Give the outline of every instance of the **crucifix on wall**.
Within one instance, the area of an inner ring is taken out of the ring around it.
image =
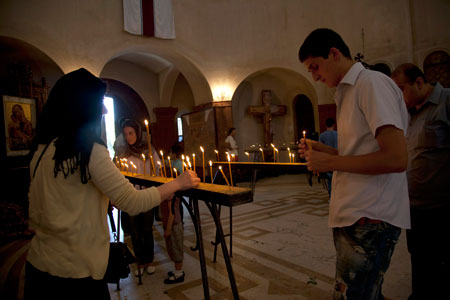
[[[262,90],[262,98],[263,106],[249,106],[247,110],[248,113],[256,116],[263,117],[264,129],[264,142],[265,146],[270,145],[273,141],[273,129],[271,125],[271,121],[273,116],[280,116],[285,114],[287,109],[285,105],[271,105],[272,96],[272,92],[269,90]]]

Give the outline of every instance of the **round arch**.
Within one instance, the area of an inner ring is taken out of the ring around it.
[[[443,50],[435,50],[428,54],[425,58],[423,64],[423,69],[425,77],[429,83],[434,83],[439,82],[442,86],[447,88],[450,87],[450,56],[448,52]]]
[[[273,133],[273,142],[277,145],[284,145],[295,144],[297,135],[296,131],[293,102],[296,96],[300,94],[305,95],[311,102],[313,117],[313,127],[318,128],[318,97],[316,92],[309,80],[302,75],[290,69],[277,67],[273,67],[259,70],[249,75],[238,85],[232,98],[233,126],[237,128],[238,134],[236,139],[239,146],[240,155],[244,155],[244,150],[252,145],[262,145],[264,140],[264,133],[262,119],[249,114],[247,110],[249,106],[262,106],[261,90],[272,90],[272,96],[271,105],[282,105],[286,106],[286,114],[282,116],[277,116],[272,119]]]
[[[170,100],[171,92],[175,82],[178,78],[177,74],[181,73],[189,84],[195,99],[195,105],[212,102],[213,99],[210,87],[205,77],[193,62],[173,49],[165,46],[154,44],[150,46],[140,46],[121,50],[111,57],[105,65],[112,61],[126,57],[129,62],[130,58],[134,64],[138,63],[143,67],[154,72],[151,68],[155,65],[162,68],[156,70],[156,74],[162,79],[158,86],[160,92],[156,101],[161,106],[165,106],[170,104]]]

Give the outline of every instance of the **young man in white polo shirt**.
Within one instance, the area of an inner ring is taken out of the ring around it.
[[[318,142],[309,141],[312,149],[308,148],[306,141],[302,139],[299,154],[306,159],[308,170],[316,172],[325,172],[334,171],[332,191],[329,213],[329,226],[333,228],[333,234],[337,257],[334,299],[383,299],[381,288],[383,277],[389,266],[391,257],[402,228],[410,228],[409,201],[405,171],[407,164],[407,151],[405,138],[408,116],[401,92],[393,81],[382,73],[365,69],[361,63],[356,63],[352,60],[349,49],[338,33],[328,29],[315,29],[305,40],[299,50],[299,59],[311,74],[315,81],[320,81],[331,88],[336,88],[335,97],[337,108],[338,140],[338,150]]]

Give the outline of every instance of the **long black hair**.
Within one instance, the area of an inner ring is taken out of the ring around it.
[[[54,144],[56,149],[53,159],[55,160],[54,171],[55,178],[61,170],[65,178],[79,168],[81,176],[81,183],[86,184],[90,178],[90,175],[88,166],[94,142],[105,145],[100,136],[101,132],[101,122],[103,103],[103,97],[106,90],[106,84],[85,69],[82,68],[62,76],[56,83],[50,92],[48,99],[44,106],[40,117],[37,124],[36,133],[33,143],[33,153],[39,144],[48,144],[54,140]]]

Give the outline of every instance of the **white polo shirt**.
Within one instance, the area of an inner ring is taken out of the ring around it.
[[[349,70],[336,88],[335,99],[337,106],[338,146],[338,153],[343,156],[368,154],[380,150],[375,135],[377,128],[386,125],[392,125],[401,130],[405,133],[408,125],[408,115],[401,91],[391,79],[382,73],[365,69],[361,63],[355,63]],[[402,228],[410,228],[410,221],[409,202],[406,176],[405,172],[376,175],[369,175],[345,172],[335,170],[332,185],[332,193],[329,214],[329,227],[342,227],[352,225],[362,217],[380,220]]]

